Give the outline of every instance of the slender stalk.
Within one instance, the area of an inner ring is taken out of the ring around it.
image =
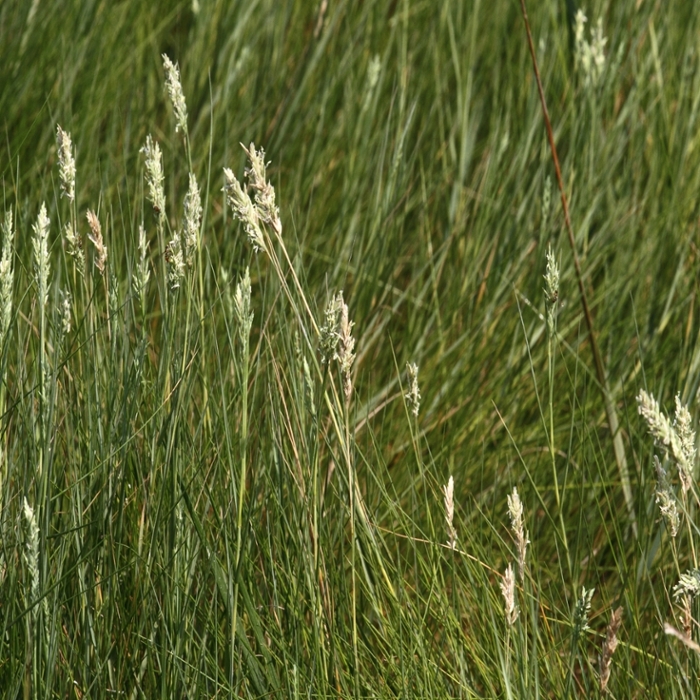
[[[525,1],[520,0],[522,14],[525,25],[527,37],[548,139],[564,214],[565,224],[572,253],[581,302],[590,340],[597,378],[604,403],[608,425],[613,441],[613,446],[627,508],[635,536],[637,532],[635,513],[628,466],[616,411],[602,358],[595,335],[593,317],[588,302],[574,235],[557,151],[535,52]]]

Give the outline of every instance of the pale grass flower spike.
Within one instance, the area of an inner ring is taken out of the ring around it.
[[[676,497],[672,488],[668,474],[658,457],[655,454],[653,458],[657,477],[657,483],[655,493],[655,501],[659,506],[660,511],[672,538],[675,538],[678,532],[680,524],[680,518],[677,506]]]
[[[419,413],[421,396],[418,383],[418,366],[414,363],[407,362],[406,366],[408,377],[408,390],[405,395],[405,399],[413,415],[417,418]]]
[[[2,255],[0,259],[0,352],[3,347],[8,336],[12,316],[14,276],[13,255],[13,244],[15,234],[12,211],[7,211],[2,226]]]
[[[235,218],[241,221],[255,252],[260,250],[267,251],[259,219],[258,212],[249,195],[242,187],[240,183],[230,168],[224,168],[224,190],[229,204],[233,210]]]
[[[605,692],[611,675],[611,669],[612,657],[618,645],[618,633],[622,622],[623,608],[619,607],[612,613],[611,618],[606,630],[606,637],[603,643],[600,659],[600,690]]]
[[[516,603],[515,582],[515,575],[513,569],[512,564],[509,564],[506,570],[500,585],[501,590],[504,600],[504,612],[506,621],[509,626],[513,626],[519,615],[519,610]]]
[[[35,277],[41,306],[45,307],[48,300],[48,290],[50,270],[50,266],[48,246],[48,237],[50,222],[47,213],[45,203],[42,203],[36,223],[33,225],[34,235],[32,242],[34,257]]]
[[[158,143],[154,141],[149,133],[146,140],[146,144],[140,150],[145,156],[146,181],[148,190],[147,197],[152,204],[154,211],[158,217],[160,225],[163,225],[165,217],[165,196],[163,183],[164,179],[162,161],[162,154]]]
[[[687,409],[682,406],[679,397],[676,401],[676,417],[674,425],[661,410],[657,401],[642,388],[637,397],[638,411],[646,421],[650,433],[659,445],[660,443],[677,466],[683,492],[687,493],[691,486],[694,471],[695,449],[695,434],[690,427],[690,417]]]
[[[176,120],[176,132],[182,130],[186,136],[188,132],[187,123],[188,114],[184,95],[181,84],[179,68],[177,64],[173,64],[170,58],[166,54],[162,54],[162,58],[166,77],[166,88],[171,101],[172,102]]]
[[[349,313],[347,304],[343,301],[341,306],[338,345],[336,357],[339,363],[341,372],[344,377],[344,391],[346,399],[349,401],[352,391],[351,369],[355,359],[354,349],[355,345],[355,340],[351,333],[355,322],[349,320]]]
[[[75,187],[76,169],[71,138],[69,134],[62,129],[60,125],[57,125],[57,138],[59,169],[59,174],[62,194],[68,198],[71,202],[75,200]]]
[[[339,336],[339,332],[340,314],[343,303],[343,293],[341,291],[329,298],[324,314],[324,322],[320,329],[320,339],[319,343],[321,354],[321,361],[323,365],[335,357],[337,351]]]
[[[193,257],[199,246],[199,240],[202,215],[202,209],[201,200],[196,178],[194,174],[190,172],[189,177],[189,188],[184,201],[184,220],[185,218],[183,238],[185,251],[185,260],[190,268],[193,262]]]
[[[244,346],[247,346],[254,316],[251,306],[251,281],[248,267],[246,267],[244,275],[237,285],[233,300],[234,315],[238,324],[239,336]]]
[[[97,216],[94,211],[88,210],[86,215],[91,232],[89,238],[95,248],[95,265],[98,269],[101,275],[104,275],[108,252],[107,247],[105,246],[102,234],[101,225]]]
[[[243,147],[250,160],[250,166],[246,171],[249,182],[255,193],[255,204],[260,220],[272,227],[278,235],[282,235],[282,226],[276,202],[275,190],[266,178],[266,171],[265,154],[262,148],[256,150],[255,144],[251,143],[249,149]]]
[[[71,222],[69,220],[64,227],[64,238],[66,242],[67,250],[68,254],[74,259],[76,268],[81,277],[84,277],[85,271],[85,255],[82,241],[79,235],[75,231]]]
[[[514,486],[512,494],[507,497],[509,515],[511,522],[511,526],[515,539],[518,552],[518,562],[520,577],[524,581],[526,554],[527,546],[529,543],[528,537],[524,527],[524,520],[523,515],[524,511],[522,503],[516,488]]]
[[[457,544],[457,534],[453,524],[454,514],[454,479],[451,475],[446,486],[443,486],[445,516],[448,538],[448,546],[455,551]]]

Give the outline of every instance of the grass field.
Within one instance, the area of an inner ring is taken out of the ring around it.
[[[574,1],[529,2],[529,17],[572,224],[567,227],[519,2],[512,0],[247,0],[7,2],[0,4],[1,248],[0,267],[0,695],[9,698],[694,698],[700,695],[700,493],[694,437],[700,379],[700,5],[684,0],[589,1],[572,26]]]

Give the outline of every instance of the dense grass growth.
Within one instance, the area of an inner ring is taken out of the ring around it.
[[[693,441],[700,370],[698,290],[700,158],[700,10],[688,1],[589,2],[584,35],[570,35],[565,2],[549,0],[528,7],[588,298],[629,475],[629,500],[596,372],[518,2],[388,0],[112,2],[6,2],[0,5],[0,123],[3,128],[0,287],[0,687],[7,698],[363,697],[376,698],[696,697],[700,667],[697,463]],[[185,112],[174,71],[163,55],[179,65]]]

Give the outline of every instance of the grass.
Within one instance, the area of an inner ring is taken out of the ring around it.
[[[138,3],[4,3],[0,8],[0,117],[3,130],[0,389],[0,685],[7,698],[356,697],[378,698],[697,697],[697,458],[687,442],[696,422],[700,362],[697,285],[700,170],[698,12],[693,2],[592,2],[584,8],[591,28],[601,16],[606,58],[599,79],[587,81],[569,33],[564,2],[531,3],[528,9],[587,297],[630,475],[630,512],[593,356],[519,6],[512,2],[429,3],[416,0]],[[76,166],[75,200],[65,197],[56,126],[71,136]],[[168,95],[163,53],[179,66],[187,112],[185,131]],[[164,206],[153,207],[158,180],[142,149],[149,136],[162,152]],[[640,416],[642,389],[661,403]],[[676,535],[657,501],[679,513]],[[548,289],[552,263],[560,268],[558,293]],[[601,690],[600,655],[609,661],[607,690]],[[454,520],[444,519],[452,475]],[[420,403],[413,383],[406,363],[416,363]]]

